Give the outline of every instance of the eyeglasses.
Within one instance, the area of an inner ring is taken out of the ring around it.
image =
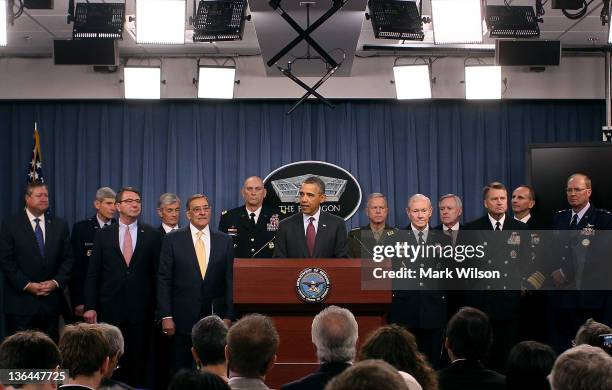
[[[125,203],[129,205],[134,204],[139,204],[141,203],[141,199],[125,199],[118,202],[119,203]]]
[[[209,206],[201,206],[203,207],[198,206],[191,209],[190,211],[194,213],[207,212],[211,210],[211,207]]]

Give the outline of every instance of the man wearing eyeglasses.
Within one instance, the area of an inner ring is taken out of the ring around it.
[[[601,290],[609,288],[609,276],[612,268],[610,260],[611,246],[612,215],[609,211],[596,208],[589,203],[592,192],[591,180],[586,174],[576,173],[568,177],[566,189],[567,200],[570,208],[557,212],[553,217],[552,228],[558,231],[570,231],[558,233],[560,240],[555,247],[556,257],[559,261],[559,267],[551,273],[555,286],[568,290]],[[612,320],[612,297],[609,292],[599,291],[569,291],[553,296],[553,311],[551,316],[553,345],[560,351],[567,348],[574,332],[588,318],[596,318],[606,322]]]
[[[166,236],[163,243],[160,259],[157,284],[158,312],[164,334],[172,338],[171,370],[175,372],[182,368],[190,368],[192,364],[191,345],[191,331],[194,324],[201,318],[214,314],[219,315],[229,327],[233,316],[232,293],[233,260],[234,256],[233,243],[229,236],[210,227],[211,209],[208,198],[201,194],[194,194],[187,202],[187,217],[190,222],[188,226]]]
[[[145,387],[146,367],[151,333],[154,321],[156,272],[161,246],[162,237],[157,229],[138,221],[141,211],[141,194],[136,188],[125,187],[117,192],[115,202],[119,217],[118,223],[101,230],[95,237],[92,255],[90,259],[85,286],[85,312],[83,316],[87,323],[105,322],[119,327],[125,339],[125,353],[122,360],[122,368],[115,375],[118,379],[132,386],[141,388]]]

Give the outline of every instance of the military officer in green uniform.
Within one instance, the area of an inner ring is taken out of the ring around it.
[[[365,212],[369,220],[369,224],[350,231],[348,237],[348,245],[349,257],[354,258],[372,258],[373,248],[376,245],[384,245],[394,239],[397,229],[386,224],[388,213],[388,207],[386,199],[384,195],[380,193],[373,193],[368,196]]]

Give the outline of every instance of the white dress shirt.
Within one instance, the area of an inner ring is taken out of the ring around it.
[[[206,256],[206,263],[208,266],[210,257],[211,243],[211,238],[209,224],[203,229],[200,231],[205,234],[201,237],[204,241]],[[194,249],[198,239],[197,234],[200,230],[198,230],[194,225],[190,223],[190,229],[194,246]]]
[[[138,231],[137,221],[136,221],[129,225],[126,225],[119,220],[119,242],[121,251],[123,252],[123,248],[125,235],[127,230],[129,229],[129,234],[131,235],[133,252],[135,251],[137,238],[137,229]]]
[[[164,223],[162,223],[162,227],[164,230],[166,234],[174,230],[177,230],[179,228],[178,225],[176,225],[173,227],[170,226]]]
[[[427,241],[428,233],[429,229],[429,225],[428,225],[422,230],[418,230],[411,222],[411,228],[416,240],[417,240],[418,243],[419,237],[418,235],[420,231],[421,232],[424,234],[422,234],[422,238],[426,243]]]
[[[310,218],[314,216],[313,224],[315,229],[315,233],[319,232],[318,231],[318,226],[321,210],[320,206],[317,211],[314,215],[310,216],[303,214],[303,218],[304,230],[305,234],[306,234],[308,226],[310,222]]]
[[[37,218],[39,218],[39,225],[42,231],[43,237],[43,241],[46,241],[45,217],[44,213],[39,217],[38,217],[34,216],[26,207],[26,213],[31,224],[33,230],[34,232],[36,227],[36,223],[34,220]]]
[[[494,230],[495,230],[497,222],[501,223],[500,224],[500,230],[503,230],[504,228],[505,216],[506,218],[505,213],[499,220],[499,221],[494,219],[490,214],[487,214],[490,221]]]
[[[251,211],[245,206],[246,211],[249,218],[250,220],[251,216],[251,213],[253,213],[255,214],[254,218],[256,224],[257,223],[259,218],[260,212],[261,214],[262,207],[260,207],[256,210],[255,211]]]

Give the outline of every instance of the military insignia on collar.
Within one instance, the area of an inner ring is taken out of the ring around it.
[[[520,245],[520,236],[518,232],[512,232],[507,242],[508,245]]]
[[[394,230],[390,230],[387,232],[387,236],[393,236],[395,234]]]
[[[269,222],[267,224],[267,231],[277,231],[278,229],[280,220],[279,219],[279,215],[277,214],[273,214],[270,218]]]

